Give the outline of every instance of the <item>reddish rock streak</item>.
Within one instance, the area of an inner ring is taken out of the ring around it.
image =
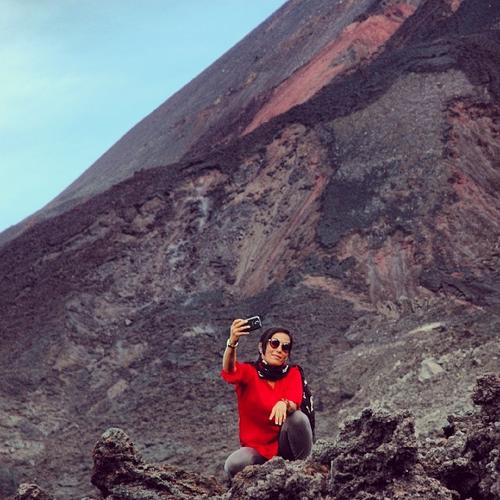
[[[257,114],[242,134],[245,135],[271,119],[306,101],[338,75],[350,69],[373,54],[389,39],[405,20],[414,13],[415,7],[404,3],[394,6],[388,7],[383,14],[374,15],[361,22],[355,22],[346,27],[338,38],[329,44],[312,60],[274,90],[270,99]]]

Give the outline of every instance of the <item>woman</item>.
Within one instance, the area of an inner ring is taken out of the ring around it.
[[[259,342],[259,357],[256,363],[241,363],[237,361],[236,351],[240,338],[249,334],[247,320],[237,319],[232,323],[223,358],[223,368],[221,373],[224,380],[235,385],[238,403],[239,419],[239,431],[241,448],[232,453],[226,460],[224,468],[230,480],[247,465],[260,464],[277,455],[293,460],[306,458],[312,449],[312,431],[308,418],[300,409],[303,393],[302,379],[298,367],[289,365],[288,361],[293,345],[293,339],[289,331],[283,328],[271,328],[264,331]]]

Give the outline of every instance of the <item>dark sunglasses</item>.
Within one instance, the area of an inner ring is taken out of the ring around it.
[[[268,340],[268,342],[273,349],[277,349],[281,345],[283,352],[288,353],[290,352],[291,348],[291,344],[289,343],[283,343],[279,341],[281,340],[274,338]]]

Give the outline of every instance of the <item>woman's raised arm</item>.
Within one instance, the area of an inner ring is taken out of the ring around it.
[[[223,370],[226,372],[231,373],[235,371],[236,357],[236,351],[237,347],[240,337],[249,334],[248,330],[249,326],[246,320],[242,319],[235,319],[231,326],[229,339],[227,341],[226,348],[224,352],[223,359]]]

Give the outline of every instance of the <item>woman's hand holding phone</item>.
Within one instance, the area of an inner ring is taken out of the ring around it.
[[[240,337],[244,336],[249,334],[249,329],[250,327],[246,319],[235,319],[231,325],[230,334],[230,341],[233,345],[238,342]]]

